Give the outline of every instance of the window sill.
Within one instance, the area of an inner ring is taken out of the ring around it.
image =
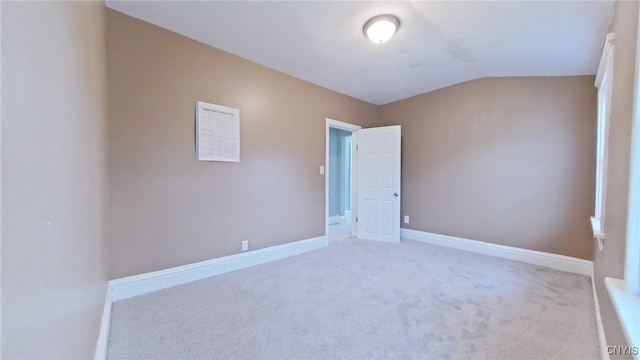
[[[605,279],[606,287],[615,309],[617,315],[621,324],[626,338],[630,346],[636,349],[640,349],[640,297],[631,294],[626,291],[625,281],[618,279],[607,277]],[[611,344],[614,345],[624,345],[622,344]]]
[[[604,232],[603,225],[600,220],[592,216],[593,217],[590,217],[593,234],[594,237],[597,241],[599,250],[602,250],[603,248],[605,236]]]

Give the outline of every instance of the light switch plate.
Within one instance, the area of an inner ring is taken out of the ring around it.
[[[324,166],[320,166],[320,174],[323,175],[325,174],[325,168]]]

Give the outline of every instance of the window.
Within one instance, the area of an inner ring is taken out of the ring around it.
[[[629,183],[627,225],[625,257],[625,268],[624,279],[605,278],[605,283],[629,346],[617,350],[634,355],[637,360],[639,354],[640,344],[640,295],[640,28],[638,28],[636,62],[635,82],[634,105],[632,122],[630,174]],[[640,21],[640,9],[638,16]]]
[[[636,302],[640,296],[640,26],[637,35],[636,61],[636,65],[632,127],[630,159],[630,170],[628,204],[625,274],[625,288],[627,292],[636,297]],[[640,21],[640,8],[638,18]],[[640,337],[640,332],[635,335]],[[640,306],[638,304],[636,312]]]
[[[611,86],[613,71],[613,64],[614,34],[608,34],[605,43],[596,79],[595,85],[598,89],[597,135],[596,162],[596,174],[595,213],[591,220],[594,237],[597,239],[599,248],[601,251],[603,246],[605,237],[604,231],[606,188],[607,148],[611,99]]]

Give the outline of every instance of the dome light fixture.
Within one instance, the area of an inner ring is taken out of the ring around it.
[[[399,19],[394,15],[388,14],[384,14],[373,17],[365,23],[363,30],[367,37],[373,42],[377,44],[382,44],[389,40],[395,33],[398,29],[400,25]]]

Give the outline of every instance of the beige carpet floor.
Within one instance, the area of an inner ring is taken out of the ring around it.
[[[598,359],[599,354],[590,278],[522,263],[410,241],[392,244],[345,238],[330,243],[327,248],[117,302],[113,306],[108,358],[113,359]]]

